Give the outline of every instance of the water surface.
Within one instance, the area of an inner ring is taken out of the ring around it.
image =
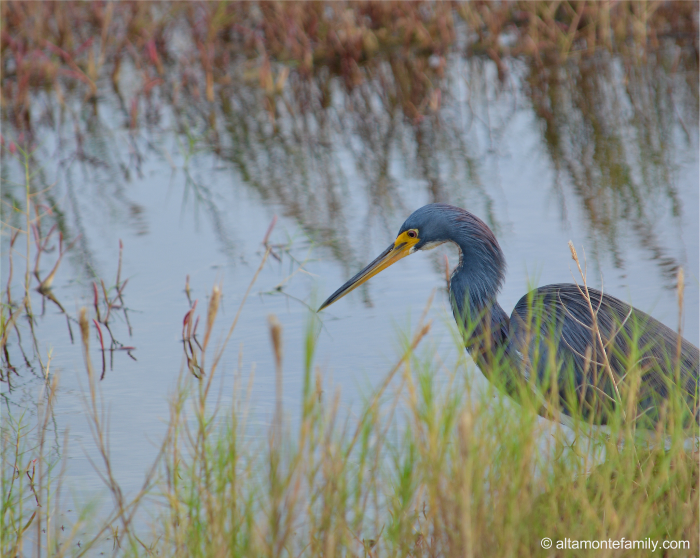
[[[392,69],[388,61],[350,93],[339,77],[327,76],[306,84],[292,79],[278,98],[273,119],[258,85],[238,73],[213,102],[196,102],[161,85],[138,105],[145,122],[134,128],[124,99],[131,99],[136,69],[122,68],[118,91],[101,83],[99,99],[90,104],[71,97],[60,106],[49,91],[35,94],[35,124],[32,190],[48,189],[45,198],[68,241],[77,239],[58,271],[52,292],[71,317],[93,302],[93,280],[116,278],[120,239],[123,243],[122,277],[130,279],[124,293],[130,324],[118,313],[112,324],[114,336],[134,352],[116,352],[99,386],[110,417],[110,446],[117,479],[130,494],[137,490],[163,436],[169,412],[168,401],[183,370],[182,320],[189,307],[185,291],[186,277],[203,315],[212,286],[219,282],[224,293],[215,341],[222,341],[264,252],[262,241],[274,216],[278,219],[270,238],[276,257],[269,258],[243,310],[217,377],[215,396],[225,406],[232,402],[235,382],[254,374],[252,430],[269,425],[274,407],[274,362],[266,317],[275,313],[284,328],[284,397],[287,422],[298,419],[303,366],[303,341],[310,314],[327,296],[392,242],[406,216],[425,203],[446,202],[463,207],[482,217],[496,233],[509,265],[500,302],[508,313],[531,286],[579,280],[566,243],[571,239],[588,263],[588,284],[629,302],[676,330],[678,323],[676,280],[679,267],[685,269],[684,335],[697,345],[699,334],[698,148],[697,95],[687,76],[651,61],[629,71],[620,60],[605,53],[585,63],[546,68],[540,77],[519,60],[509,62],[507,79],[500,78],[494,62],[455,54],[446,57],[440,97],[423,118],[410,118],[392,96]],[[451,341],[451,318],[445,286],[445,260],[456,266],[457,255],[445,247],[403,260],[322,313],[316,360],[328,394],[339,388],[343,407],[352,413],[398,358],[401,334],[414,327],[432,293],[430,346],[447,362],[454,362],[460,351]],[[83,499],[105,491],[87,456],[95,456],[85,416],[86,374],[75,324],[73,344],[58,306],[33,292],[38,347],[23,339],[27,363],[15,338],[8,349],[19,374],[1,385],[3,414],[32,410],[43,393],[42,371],[35,354],[51,355],[51,374],[60,376],[52,433],[57,451],[67,456],[66,485]],[[23,170],[17,156],[3,150],[3,200],[22,199]],[[11,289],[22,291],[20,246],[10,253],[7,228],[2,247],[3,286],[7,280],[11,253],[15,268]],[[303,101],[323,86],[331,101],[303,109]],[[91,338],[92,360],[101,363],[96,337]],[[55,261],[49,253],[42,257],[42,276]],[[3,132],[7,141],[16,131],[8,124]]]

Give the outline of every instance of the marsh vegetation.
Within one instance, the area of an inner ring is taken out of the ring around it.
[[[2,270],[0,320],[0,555],[334,555],[608,555],[610,550],[544,550],[541,539],[684,541],[687,548],[649,551],[648,555],[698,555],[698,426],[688,424],[683,394],[673,393],[653,429],[640,438],[622,412],[611,416],[607,432],[593,430],[585,418],[570,428],[538,417],[539,404],[526,396],[516,406],[496,387],[483,382],[445,308],[445,254],[418,262],[397,290],[365,289],[343,307],[327,318],[314,316],[320,291],[358,270],[413,209],[431,201],[465,206],[482,217],[511,251],[536,267],[511,269],[506,302],[517,301],[531,275],[570,282],[568,238],[585,247],[591,285],[603,275],[607,290],[653,314],[698,344],[697,152],[698,148],[698,8],[696,2],[322,3],[158,3],[124,2],[3,2],[1,46]],[[637,394],[631,388],[621,409],[635,409]]]

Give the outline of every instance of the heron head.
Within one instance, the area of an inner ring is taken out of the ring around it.
[[[429,250],[451,239],[449,233],[454,228],[457,214],[453,211],[464,211],[454,207],[441,204],[430,204],[419,209],[412,213],[402,226],[394,242],[373,261],[341,287],[322,304],[318,311],[323,310],[388,267],[418,250]]]

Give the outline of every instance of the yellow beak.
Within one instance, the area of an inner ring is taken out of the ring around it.
[[[409,237],[406,231],[396,239],[395,243],[391,245],[372,262],[342,286],[325,301],[318,310],[317,313],[329,306],[371,278],[398,261],[411,253],[413,247],[420,239]]]

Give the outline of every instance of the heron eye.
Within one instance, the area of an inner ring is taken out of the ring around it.
[[[416,238],[417,236],[417,231],[413,230],[409,230],[407,233],[408,237],[412,238]]]

